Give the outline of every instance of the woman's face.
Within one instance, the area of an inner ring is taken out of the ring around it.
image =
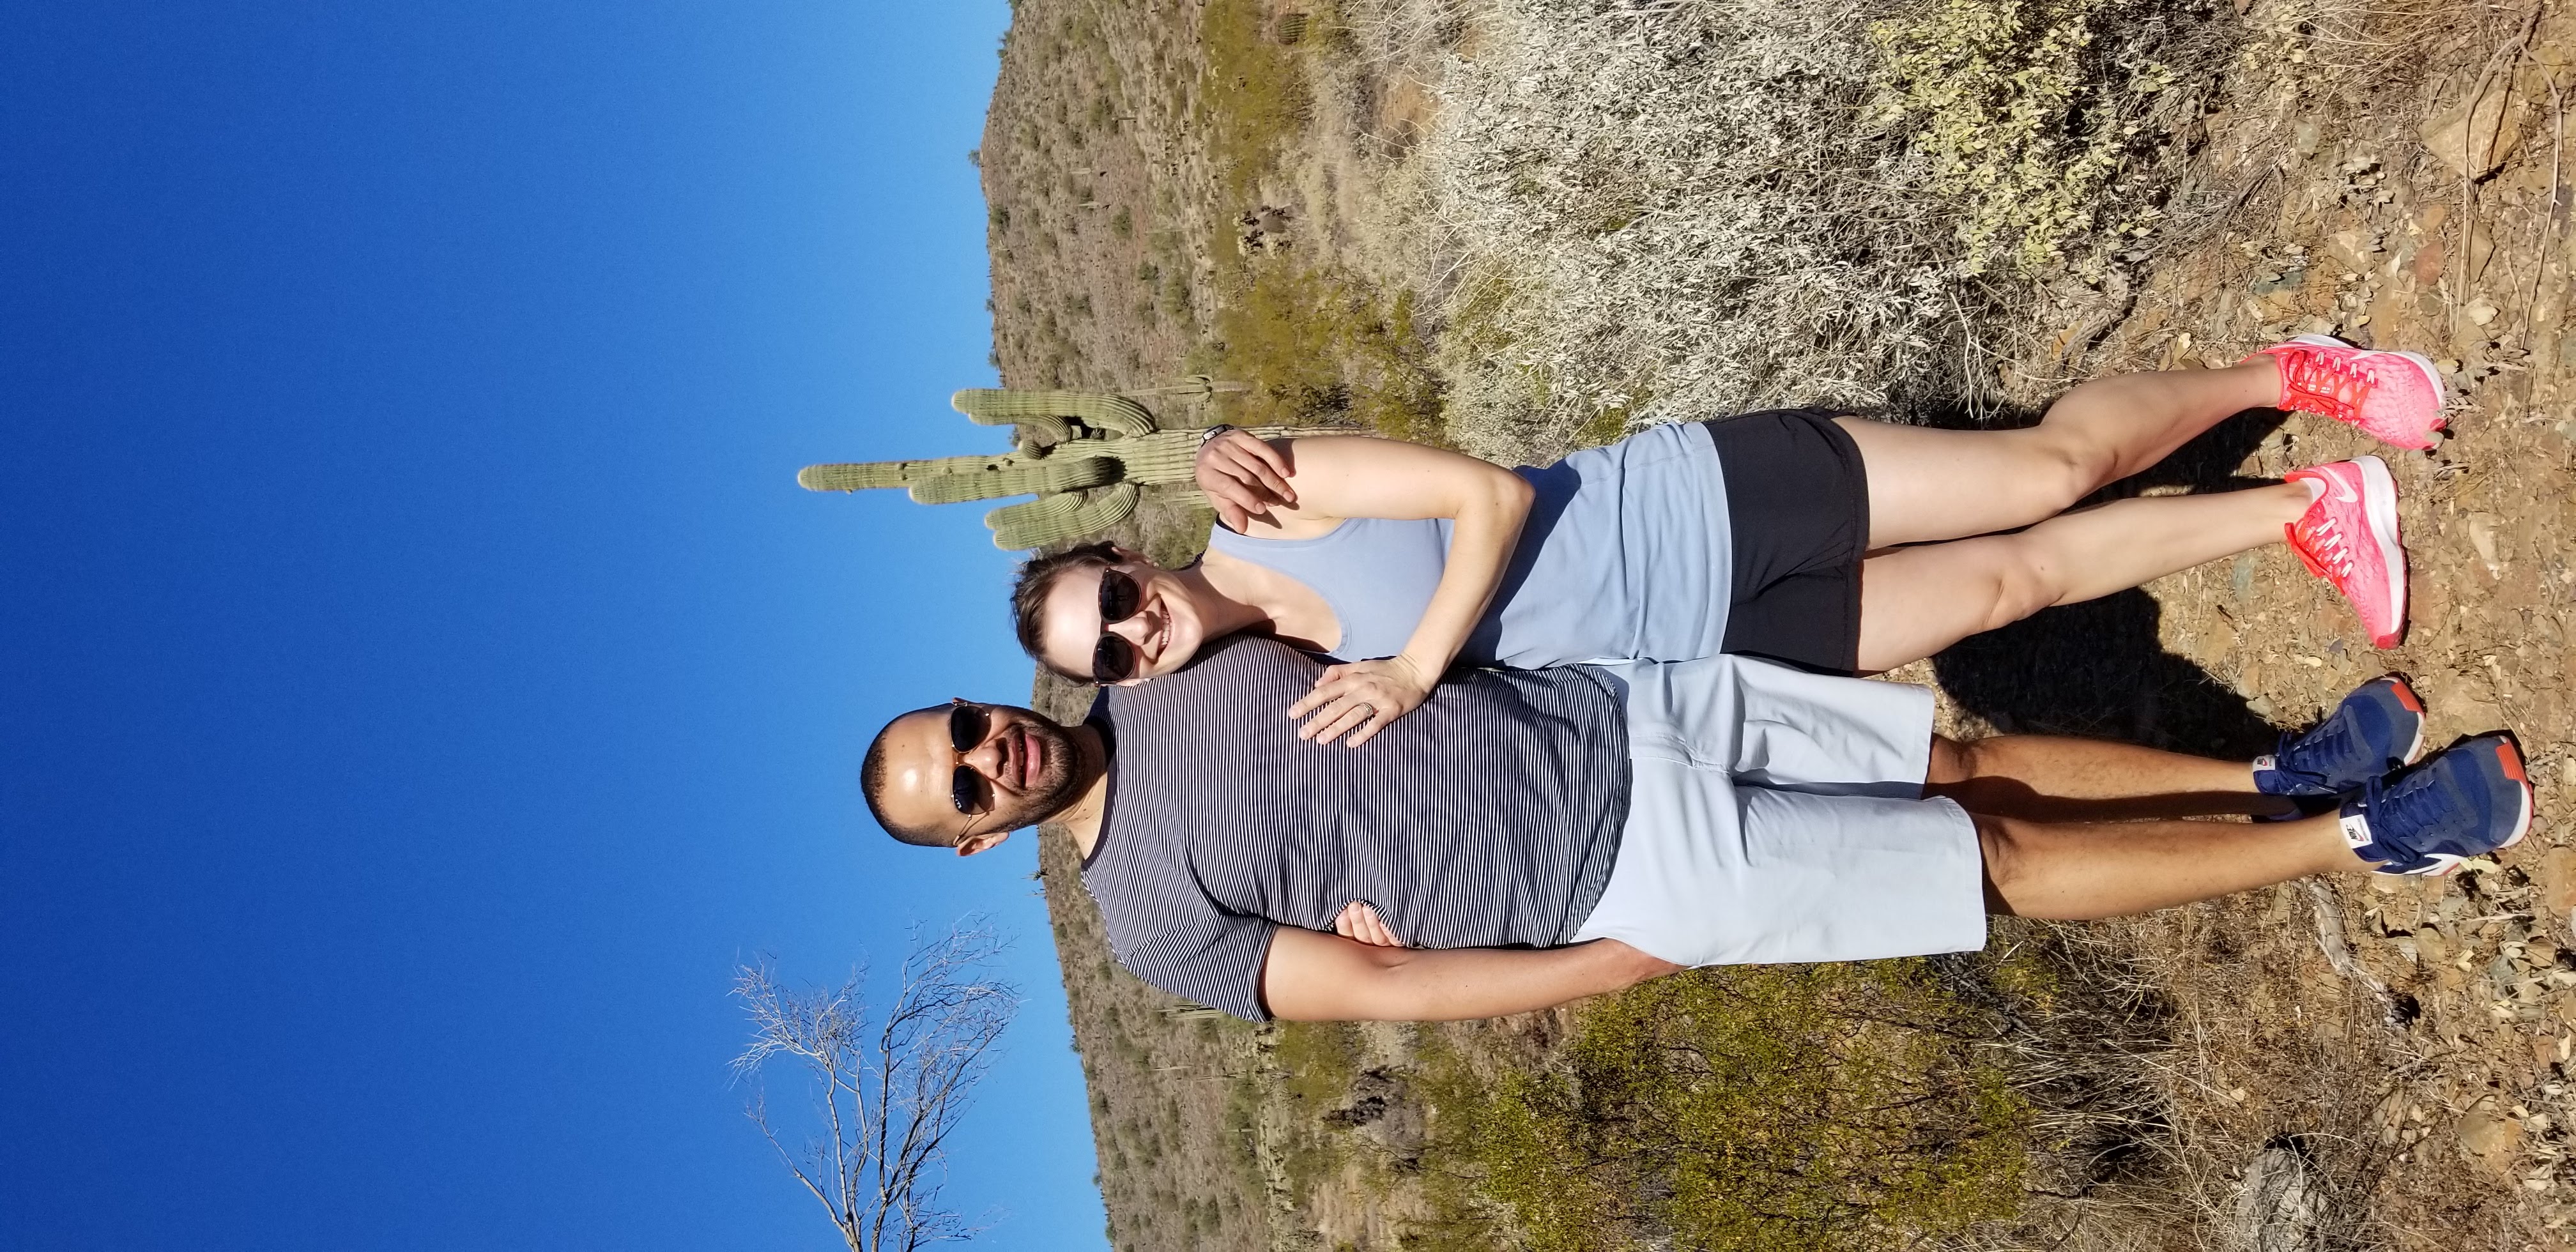
[[[1074,569],[1056,580],[1045,601],[1043,634],[1044,657],[1052,666],[1074,674],[1093,675],[1095,653],[1103,633],[1125,640],[1137,660],[1126,683],[1173,672],[1188,663],[1205,640],[1204,620],[1189,585],[1134,553],[1120,549],[1121,562],[1106,568],[1091,566]],[[1101,608],[1101,578],[1110,571],[1126,576],[1137,588],[1137,608],[1119,622],[1103,624]]]

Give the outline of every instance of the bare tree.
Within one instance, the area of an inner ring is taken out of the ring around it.
[[[879,1017],[862,998],[863,971],[833,989],[796,990],[779,984],[767,962],[739,967],[733,993],[744,1002],[755,1026],[753,1043],[732,1063],[737,1076],[755,1087],[748,1114],[807,1190],[826,1207],[852,1252],[911,1252],[928,1244],[971,1238],[978,1230],[939,1202],[945,1179],[945,1141],[970,1102],[972,1088],[994,1059],[994,1048],[1020,1004],[1014,987],[989,975],[988,968],[1005,944],[977,918],[969,918],[935,937],[916,931],[891,1005]],[[760,1081],[769,1061],[782,1056],[798,1061],[813,1087],[814,1123],[800,1148],[792,1148],[770,1116]]]

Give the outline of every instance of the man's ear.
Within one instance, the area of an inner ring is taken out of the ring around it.
[[[1003,843],[1008,839],[1010,832],[1006,830],[983,833],[971,836],[954,845],[958,856],[970,856],[986,851]]]

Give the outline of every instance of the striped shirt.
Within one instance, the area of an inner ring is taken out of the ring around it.
[[[1347,902],[1367,900],[1406,944],[1417,947],[1553,946],[1568,941],[1600,897],[1613,866],[1628,800],[1627,732],[1619,703],[1603,677],[1585,668],[1463,671],[1442,682],[1431,700],[1359,749],[1300,741],[1286,712],[1322,672],[1318,662],[1274,640],[1240,636],[1212,643],[1189,668],[1138,686],[1104,689],[1090,716],[1110,743],[1108,810],[1082,878],[1101,908],[1114,954],[1132,973],[1169,992],[1253,1021],[1266,1018],[1257,986],[1271,935],[1279,924],[1326,931]]]

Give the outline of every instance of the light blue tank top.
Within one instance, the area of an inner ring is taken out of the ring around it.
[[[1459,663],[1532,668],[1594,660],[1685,660],[1717,655],[1721,650],[1731,584],[1731,543],[1724,485],[1713,442],[1698,422],[1658,426],[1606,447],[1580,451],[1551,466],[1516,471],[1535,488],[1536,500],[1495,601],[1459,656]],[[1348,661],[1395,655],[1408,642],[1445,569],[1451,522],[1353,518],[1320,537],[1298,540],[1259,539],[1215,527],[1209,547],[1296,578],[1323,597],[1343,628],[1333,656]]]

